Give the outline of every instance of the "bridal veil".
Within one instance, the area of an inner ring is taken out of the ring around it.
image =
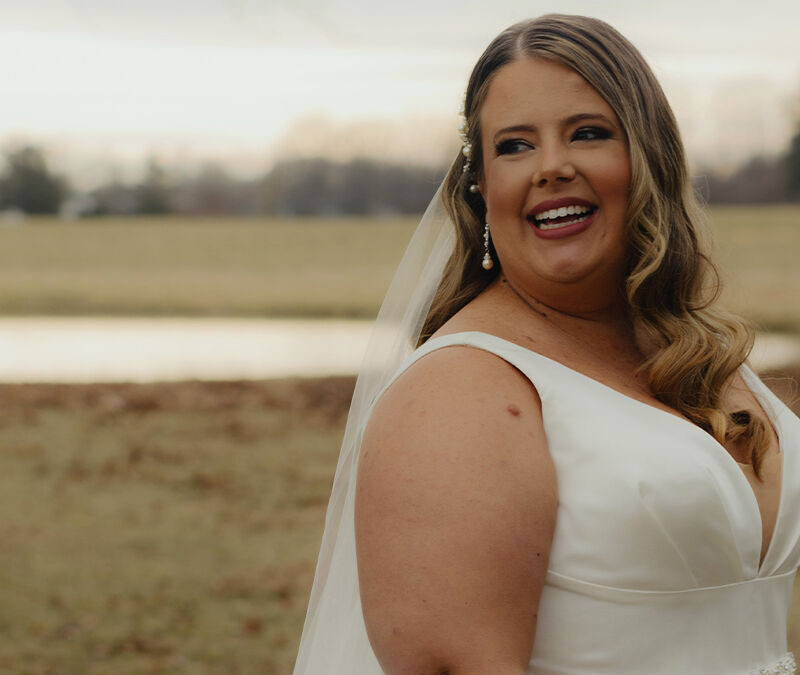
[[[415,348],[434,295],[455,242],[454,228],[443,206],[440,187],[431,201],[412,238],[386,295],[371,335],[354,391],[327,512],[324,532],[294,675],[319,675],[337,673],[352,675],[378,675],[382,673],[368,640],[361,608],[357,571],[354,523],[354,509],[356,474],[362,435],[373,405],[395,373]]]

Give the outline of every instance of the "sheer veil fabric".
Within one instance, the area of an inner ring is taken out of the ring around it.
[[[361,608],[357,574],[354,523],[354,505],[356,474],[362,434],[373,405],[394,374],[414,350],[428,311],[455,243],[454,227],[443,206],[440,186],[417,227],[386,295],[371,335],[354,391],[327,512],[324,532],[297,660],[293,675],[327,675],[335,673],[366,675],[380,675],[382,671],[368,641]]]

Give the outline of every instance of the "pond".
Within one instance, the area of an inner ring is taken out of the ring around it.
[[[372,327],[371,321],[323,319],[319,320],[163,318],[72,318],[36,317],[32,318],[0,318],[0,382],[75,382],[151,381],[255,379],[301,376],[353,375],[358,371]],[[758,337],[751,361],[759,371],[800,361],[800,338],[791,335],[763,334]]]
[[[372,326],[371,321],[333,320],[279,320],[152,318],[0,318],[0,382],[48,382],[171,381],[191,379],[258,379],[297,376],[349,375],[357,372]]]

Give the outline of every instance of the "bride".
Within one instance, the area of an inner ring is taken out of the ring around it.
[[[471,73],[465,100],[462,150],[420,225],[384,303],[351,408],[295,674],[432,675],[791,673],[796,669],[786,643],[786,623],[800,547],[800,423],[744,364],[753,341],[743,323],[715,306],[716,275],[708,259],[704,219],[694,200],[675,119],[654,76],[636,49],[609,25],[586,17],[550,15],[509,27],[490,44]]]

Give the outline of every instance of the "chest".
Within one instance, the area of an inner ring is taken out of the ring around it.
[[[782,487],[782,462],[770,460],[767,483],[755,484],[728,451],[703,430],[672,413],[631,398],[565,369],[555,390],[540,391],[545,428],[558,479],[559,509],[550,565],[590,576],[596,583],[652,590],[673,590],[731,583],[756,576],[768,559],[774,533],[778,533],[786,496]],[[794,428],[784,451],[796,454],[799,429]],[[790,499],[797,499],[798,486],[792,482]]]

